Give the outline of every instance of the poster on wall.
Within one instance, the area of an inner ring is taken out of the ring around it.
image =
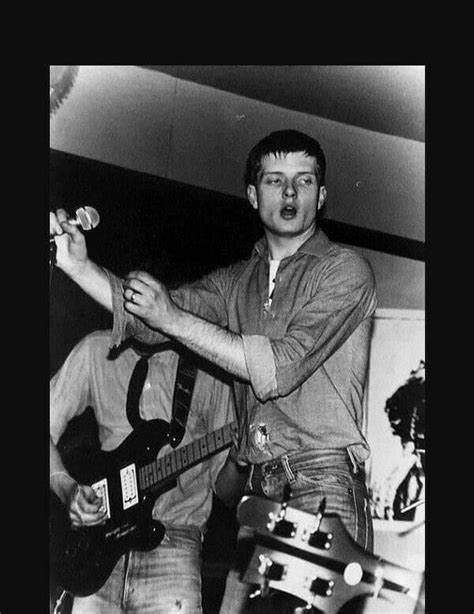
[[[371,450],[371,455],[367,464],[367,474],[372,516],[377,527],[383,526],[383,521],[392,526],[409,528],[410,524],[423,522],[425,510],[425,314],[422,310],[379,309],[375,313],[366,398],[366,434]]]

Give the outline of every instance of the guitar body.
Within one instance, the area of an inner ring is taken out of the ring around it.
[[[176,479],[163,480],[157,488],[144,489],[139,487],[137,480],[140,468],[153,462],[161,448],[168,443],[167,435],[168,423],[161,420],[152,420],[144,423],[134,430],[117,449],[109,452],[97,451],[94,456],[90,451],[85,459],[76,461],[75,468],[71,473],[79,483],[91,485],[106,501],[108,516],[105,524],[90,527],[76,528],[71,526],[65,506],[56,516],[56,526],[52,528],[53,548],[55,559],[53,563],[53,572],[62,587],[75,595],[84,596],[94,593],[104,584],[121,555],[130,550],[151,550],[158,546],[164,535],[164,525],[152,518],[153,506],[158,496],[176,485]]]
[[[52,501],[51,551],[53,555],[51,575],[57,585],[76,596],[86,596],[94,593],[102,587],[121,555],[131,550],[147,551],[156,548],[162,540],[165,532],[163,525],[152,517],[153,508],[156,500],[160,495],[176,486],[176,478],[182,473],[231,445],[233,436],[237,430],[237,423],[233,422],[188,444],[177,448],[165,456],[157,457],[162,447],[169,443],[168,437],[169,423],[156,419],[141,422],[117,449],[107,452],[89,450],[83,458],[78,457],[72,463],[70,472],[79,483],[90,485],[102,498],[108,516],[104,524],[88,527],[72,528],[66,508],[54,494]]]
[[[250,584],[258,585],[260,597],[268,596],[270,588],[293,595],[306,602],[308,608],[328,614],[351,611],[366,598],[376,598],[385,600],[385,611],[400,614],[412,613],[418,599],[423,579],[423,573],[410,570],[377,557],[365,550],[353,540],[337,514],[321,514],[319,517],[268,499],[252,496],[242,497],[237,510],[237,518],[240,525],[253,529],[250,537],[243,538],[237,549],[242,580]]]

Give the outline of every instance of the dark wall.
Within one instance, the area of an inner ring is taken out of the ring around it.
[[[254,211],[245,200],[186,185],[60,152],[50,150],[50,206],[52,210],[62,207],[73,214],[79,206],[90,205],[99,210],[101,221],[97,228],[87,233],[88,250],[93,260],[121,276],[135,268],[148,270],[165,281],[191,280],[218,266],[222,266],[248,256],[254,242],[262,232]],[[75,343],[87,333],[97,328],[105,328],[111,325],[111,317],[57,269],[53,269],[50,292],[50,372],[54,373]]]

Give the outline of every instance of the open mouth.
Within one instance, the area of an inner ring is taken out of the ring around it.
[[[297,213],[297,209],[293,206],[289,205],[287,205],[281,209],[280,214],[281,217],[286,220],[290,220],[296,217]]]

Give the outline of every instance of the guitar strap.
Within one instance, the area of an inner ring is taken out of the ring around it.
[[[148,360],[149,356],[142,356],[137,362],[131,376],[127,393],[126,408],[127,419],[134,429],[145,422],[139,415],[139,403],[143,388],[148,372]]]
[[[184,437],[187,420],[194,388],[197,369],[195,362],[191,357],[190,353],[184,351],[179,353],[179,358],[176,376],[172,409],[172,417],[168,432],[168,437],[170,445],[174,448],[178,446]]]
[[[189,411],[196,378],[197,368],[189,353],[184,351],[179,353],[179,357],[176,376],[172,406],[172,415],[168,431],[168,437],[170,445],[175,448],[180,444],[184,436]],[[126,408],[127,418],[134,429],[146,422],[139,416],[139,403],[143,388],[148,372],[148,360],[150,356],[142,356],[137,362],[132,373],[127,393]]]

